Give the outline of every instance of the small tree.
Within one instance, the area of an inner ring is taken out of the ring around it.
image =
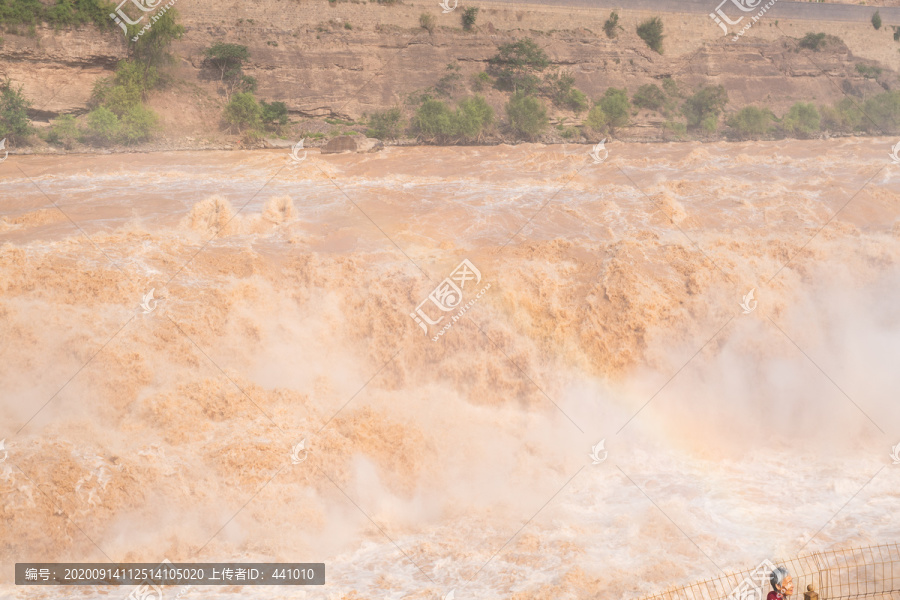
[[[152,86],[149,83],[151,77],[155,77],[157,70],[164,65],[172,63],[174,59],[169,52],[169,48],[172,42],[181,38],[185,32],[184,27],[177,23],[178,12],[174,9],[168,9],[153,22],[153,27],[138,34],[131,32],[139,25],[129,26],[129,38],[138,37],[132,48],[132,56],[138,64],[143,65],[142,82],[142,88],[147,89]]]
[[[474,26],[476,22],[477,16],[479,9],[476,7],[469,7],[464,10],[462,14],[462,23],[464,31],[470,31]]]
[[[435,25],[435,21],[434,16],[428,13],[421,13],[419,20],[420,26],[431,34],[434,32]]]
[[[798,102],[794,104],[783,118],[781,124],[782,128],[786,134],[804,138],[808,138],[815,135],[820,131],[821,121],[820,115],[814,104]]]
[[[663,50],[662,45],[664,36],[663,33],[663,23],[659,17],[652,17],[638,25],[636,30],[637,34],[651,49],[662,55]]]
[[[610,15],[610,16],[605,22],[603,26],[604,31],[608,38],[613,38],[617,37],[618,29],[622,29],[621,28],[618,23],[619,19],[619,14],[614,10]]]
[[[511,129],[517,134],[531,140],[535,139],[548,125],[547,111],[541,102],[535,97],[520,93],[515,93],[506,105],[506,111]]]
[[[876,30],[880,29],[882,25],[882,22],[879,11],[876,10],[871,19],[871,23]]]
[[[10,138],[20,142],[34,131],[26,114],[32,103],[22,94],[22,87],[14,88],[10,79],[5,81],[0,83],[0,139]]]
[[[218,73],[220,82],[223,86],[227,98],[236,91],[253,91],[249,89],[239,90],[240,86],[246,88],[251,87],[251,80],[243,74],[243,65],[250,55],[248,48],[242,45],[218,42],[205,51],[205,62]]]
[[[498,49],[498,53],[488,61],[491,74],[495,76],[497,88],[504,91],[523,92],[529,93],[535,90],[540,80],[534,73],[541,72],[549,66],[549,60],[545,52],[530,38],[525,38],[514,42],[502,45]]]

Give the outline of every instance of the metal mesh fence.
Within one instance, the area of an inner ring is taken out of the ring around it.
[[[771,589],[768,579],[773,564],[786,567],[792,576],[794,584],[794,599],[802,600],[808,585],[812,584],[820,600],[836,600],[865,597],[887,597],[900,595],[900,544],[886,544],[861,548],[818,552],[793,558],[767,562],[752,570],[745,570],[671,589],[660,594],[644,597],[644,600],[751,600],[764,599]]]

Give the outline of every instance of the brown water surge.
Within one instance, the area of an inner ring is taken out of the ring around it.
[[[609,160],[593,165],[585,146],[390,149],[379,155],[319,156],[293,166],[284,153],[193,153],[131,157],[14,158],[0,167],[0,285],[2,422],[10,457],[0,467],[3,483],[4,565],[23,560],[244,560],[327,561],[332,597],[436,597],[455,587],[479,597],[514,598],[638,593],[699,576],[723,568],[794,551],[865,482],[898,432],[898,408],[889,397],[898,382],[888,359],[897,351],[898,186],[885,139],[832,142],[640,145],[611,144]],[[465,258],[491,287],[453,328],[433,343],[409,314]],[[814,544],[891,541],[900,531],[890,512],[893,471],[867,487],[865,506],[848,511],[820,533]],[[218,595],[305,597],[310,591],[215,590]],[[593,466],[586,453],[603,438],[611,460]],[[744,316],[738,303],[752,287],[760,309]],[[290,449],[305,438],[308,460],[291,465]],[[146,315],[139,305],[152,287],[156,309]],[[666,558],[648,558],[661,539],[671,548]]]

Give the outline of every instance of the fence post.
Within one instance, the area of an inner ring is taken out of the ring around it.
[[[804,600],[818,600],[819,597],[817,592],[815,590],[815,586],[812,584],[808,584],[806,593],[804,591]]]

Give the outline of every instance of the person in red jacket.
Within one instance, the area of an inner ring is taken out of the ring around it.
[[[767,600],[785,600],[793,594],[794,590],[792,578],[788,571],[785,567],[777,567],[772,572],[769,579],[773,589],[774,590],[768,593]]]

